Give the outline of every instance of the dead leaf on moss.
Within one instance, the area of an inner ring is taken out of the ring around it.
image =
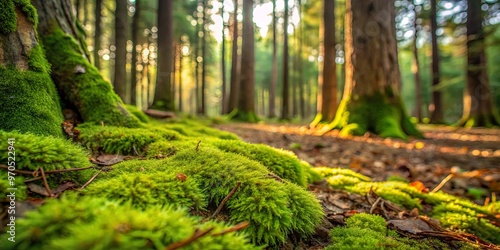
[[[96,157],[97,158],[92,158],[90,159],[92,163],[102,166],[110,166],[118,163],[130,158],[131,157],[116,154],[116,155],[107,154],[103,154]]]

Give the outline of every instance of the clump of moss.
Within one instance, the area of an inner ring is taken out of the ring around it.
[[[370,192],[370,190],[374,192],[379,196],[385,199],[395,203],[409,209],[416,208],[422,209],[419,198],[414,198],[404,190],[396,188],[398,186],[392,185],[401,183],[399,182],[385,182],[381,183],[375,182],[364,182],[362,183],[358,183],[353,186],[349,186],[344,189],[348,190],[348,191],[364,195]],[[417,192],[416,188],[414,192]]]
[[[7,155],[8,143],[8,138],[14,138],[15,142],[14,146],[15,150],[15,155],[16,169],[35,170],[42,167],[45,171],[64,169],[86,167],[90,166],[87,154],[82,148],[75,145],[69,141],[63,139],[46,136],[39,136],[31,134],[24,134],[16,132],[6,132],[0,130],[0,162],[7,162],[8,154]],[[58,175],[64,177],[63,180],[71,180],[81,184],[85,183],[91,176],[94,170],[88,170],[62,173]],[[56,175],[48,175],[51,177]]]
[[[343,187],[356,184],[360,182],[367,182],[371,180],[370,178],[349,169],[339,168],[318,167],[311,170],[315,172],[321,176],[327,179],[327,182],[334,188],[343,188]]]
[[[262,144],[252,144],[241,141],[231,141],[215,140],[210,143],[223,151],[239,154],[253,160],[257,161],[282,178],[283,178],[299,185],[303,186],[307,185],[307,173],[305,169],[310,167],[305,165],[291,152],[276,149]]]
[[[184,175],[184,173],[169,171],[154,173],[146,173],[136,172],[96,182],[91,185],[85,190],[85,194],[92,195],[118,201],[122,203],[130,202],[133,206],[145,209],[150,205],[163,204],[186,207],[193,209],[200,210],[205,208],[207,200],[201,189],[198,186],[197,181],[193,178]]]
[[[69,104],[73,103],[84,121],[90,123],[99,124],[103,123],[107,126],[112,126],[139,127],[140,123],[138,119],[127,111],[123,103],[116,93],[114,93],[111,84],[103,79],[99,71],[82,56],[82,52],[77,42],[70,36],[66,34],[61,29],[55,29],[49,33],[41,37],[42,39],[48,61],[51,63],[53,72],[58,72],[51,75],[58,86],[59,90],[64,93],[63,102]]]
[[[173,123],[169,123],[161,124],[161,126],[170,129],[177,131],[181,134],[189,137],[204,138],[210,137],[211,138],[216,138],[228,140],[239,140],[239,138],[235,135],[233,133],[227,132],[212,128],[203,123],[202,121],[189,119],[176,119]]]
[[[17,17],[16,15],[14,2],[10,0],[5,0],[0,2],[0,23],[2,23],[2,25],[0,25],[0,32],[4,34],[8,34],[16,31],[17,29]]]
[[[252,237],[252,241],[259,244],[276,245],[283,242],[289,234],[296,232],[303,236],[310,234],[321,221],[323,213],[318,201],[303,188],[287,182],[283,182],[272,177],[266,167],[243,156],[220,151],[209,145],[200,146],[198,150],[194,148],[182,150],[165,160],[129,161],[115,165],[114,170],[103,174],[102,178],[111,179],[123,175],[131,175],[136,172],[155,175],[163,172],[168,173],[181,173],[188,178],[193,178],[205,193],[208,204],[218,205],[222,200],[239,181],[242,185],[230,200],[226,204],[229,221],[236,223],[243,221],[250,221],[250,226],[244,230]]]
[[[125,108],[133,115],[139,120],[144,123],[148,123],[149,122],[149,118],[143,111],[139,110],[136,106],[127,104],[125,104]]]
[[[4,79],[0,83],[0,92],[5,98],[0,98],[0,105],[2,108],[0,112],[0,129],[7,131],[11,131],[16,130],[23,133],[32,133],[40,135],[49,135],[59,137],[63,137],[61,125],[63,118],[57,92],[48,74],[40,72],[18,70],[11,67],[5,68],[0,66],[0,79]]]
[[[333,243],[325,249],[327,250],[340,249],[396,249],[413,250],[442,249],[450,249],[447,244],[435,239],[420,239],[416,240],[400,237],[395,231],[387,229],[385,220],[381,216],[362,213],[356,214],[346,220],[346,227],[336,227],[330,231],[331,238]]]
[[[94,151],[101,151],[112,154],[134,154],[135,152],[142,153],[147,147],[151,143],[162,140],[171,140],[180,139],[182,136],[175,131],[158,128],[151,129],[139,128],[131,128],[108,126],[97,126],[89,124],[84,124],[77,127],[80,132],[78,139],[84,146]]]
[[[80,198],[72,194],[65,195],[59,200],[50,200],[36,211],[29,212],[26,217],[18,221],[16,239],[15,243],[8,241],[3,245],[5,249],[163,249],[170,244],[190,238],[197,229],[204,230],[214,228],[211,232],[187,245],[184,249],[259,249],[248,242],[244,235],[237,232],[233,232],[220,235],[215,235],[230,227],[224,224],[213,222],[201,222],[199,218],[191,217],[182,209],[177,209],[170,206],[149,206],[145,209],[138,209],[127,203],[123,204],[101,198],[89,197]]]

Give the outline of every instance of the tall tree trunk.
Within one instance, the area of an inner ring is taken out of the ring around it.
[[[181,52],[179,55],[179,80],[178,85],[179,83],[178,92],[178,97],[179,109],[178,107],[179,112],[183,112],[183,72],[183,59],[184,57],[181,50]]]
[[[176,93],[176,85],[177,65],[177,59],[179,55],[180,51],[180,49],[177,43],[178,42],[174,40],[173,47],[174,50],[173,51],[174,54],[172,60],[172,64],[171,85],[172,97],[175,107]]]
[[[273,30],[273,42],[272,46],[273,48],[272,55],[272,59],[271,80],[269,90],[269,109],[268,113],[269,118],[273,118],[276,116],[275,105],[275,100],[278,76],[277,59],[277,28],[276,5],[276,0],[273,0],[272,20]]]
[[[417,118],[419,122],[422,121],[422,94],[420,72],[419,70],[420,68],[418,56],[418,52],[417,43],[418,37],[417,16],[418,12],[416,10],[416,1],[414,1],[414,16],[415,14],[413,26],[414,24],[414,30],[413,45],[412,43],[413,49],[413,60],[412,71],[414,75],[415,83],[415,113]]]
[[[158,0],[158,48],[157,71],[157,75],[156,88],[152,107],[158,109],[171,111],[175,110],[175,101],[172,92],[171,84],[172,81],[171,76],[172,72],[173,52],[173,0]]]
[[[346,42],[345,46],[346,54],[346,84],[343,99],[332,126],[342,127],[345,133],[353,133],[357,135],[361,135],[368,131],[378,134],[383,137],[407,138],[407,135],[422,136],[409,120],[404,110],[399,91],[401,80],[399,67],[395,26],[395,10],[394,1],[380,0],[347,0],[346,5],[347,9],[346,18]]]
[[[494,110],[492,93],[489,85],[489,81],[487,73],[485,47],[485,34],[482,25],[483,17],[482,19],[481,2],[468,0],[467,16],[467,81],[464,96],[464,106],[463,115],[459,122],[459,125],[468,127],[479,126],[492,127],[490,126],[500,125],[500,120],[497,114]]]
[[[436,35],[437,27],[437,0],[431,0],[431,10],[430,14],[431,28],[432,57],[432,87],[435,88],[440,82],[439,50],[437,40],[437,33]],[[430,121],[432,123],[444,123],[444,116],[442,104],[442,98],[440,90],[432,90],[432,104],[433,108]]]
[[[100,69],[100,57],[99,52],[101,48],[101,24],[102,0],[96,0],[95,3],[95,14],[94,12],[95,17],[95,21],[94,26],[95,26],[94,37],[94,49],[93,53],[94,59],[94,64],[97,69]]]
[[[222,34],[221,55],[221,71],[222,83],[221,90],[222,88],[221,108],[221,112],[222,114],[226,114],[228,109],[227,104],[227,90],[226,69],[226,44],[225,33],[226,25],[224,19],[225,10],[224,7],[224,0],[221,0],[221,6],[222,28]]]
[[[132,50],[131,71],[131,87],[130,96],[131,96],[130,100],[132,105],[136,105],[137,101],[137,67],[138,57],[137,48],[139,40],[140,31],[139,30],[139,26],[141,14],[141,5],[140,7],[141,1],[139,0],[135,0],[135,10],[133,18],[132,29],[132,42],[133,46]]]
[[[68,0],[33,0],[32,4],[37,8],[39,20],[38,29],[38,34],[43,43],[47,58],[51,66],[51,75],[56,85],[63,103],[66,108],[74,109],[78,114],[79,119],[85,122],[109,125],[134,127],[139,126],[139,121],[134,117],[125,109],[121,100],[113,91],[111,84],[105,81],[95,66],[91,65],[85,57],[83,46],[74,39],[79,37],[73,24],[73,18],[70,13],[69,8],[70,4]]]
[[[127,103],[126,97],[127,97],[126,62],[126,57],[127,53],[126,48],[127,39],[128,23],[128,15],[127,0],[116,0],[115,21],[115,48],[116,46],[115,55],[115,60],[114,83],[115,92],[119,95],[124,102]]]
[[[337,108],[337,87],[336,64],[335,59],[336,59],[335,36],[335,1],[324,0],[323,16],[324,30],[324,47],[323,68],[322,105],[321,112],[323,121],[330,122],[334,120]]]
[[[201,80],[201,87],[200,91],[201,99],[201,103],[199,113],[200,114],[206,115],[206,74],[207,46],[207,35],[208,33],[207,26],[208,28],[207,21],[208,0],[203,0],[202,5],[203,5],[202,16],[202,31],[203,35],[201,39],[201,55],[202,59]]]
[[[253,8],[253,0],[243,0],[243,17],[242,40],[242,46],[241,65],[245,65],[241,69],[240,92],[238,106],[238,111],[234,118],[241,120],[252,122],[258,121],[255,114],[255,102],[254,98],[255,94],[254,89],[255,80],[254,76],[255,70],[255,61],[254,48],[255,44],[254,37]]]
[[[238,0],[234,0],[234,6],[233,21],[232,26],[233,24],[232,35],[232,62],[231,66],[230,87],[230,92],[228,108],[228,112],[231,112],[236,109],[239,101],[240,83],[240,65],[238,53],[238,23],[237,14],[238,4]]]
[[[5,0],[2,4],[2,23],[0,29],[0,80],[0,92],[2,96],[0,100],[0,130],[10,131],[15,130],[24,133],[32,133],[42,135],[63,136],[61,125],[63,118],[57,92],[54,84],[50,77],[50,67],[43,53],[42,46],[39,44],[34,26],[36,22],[36,12],[29,2],[25,3],[19,1]]]
[[[299,58],[298,63],[298,72],[299,102],[300,114],[303,120],[304,117],[305,119],[305,108],[304,89],[303,68],[303,56],[302,58],[303,53],[302,48],[303,50],[303,23],[302,4],[302,0],[298,0],[298,7],[300,19],[299,28],[298,51]]]
[[[282,97],[282,109],[281,118],[286,120],[290,119],[289,86],[289,62],[288,29],[289,13],[288,0],[284,0],[284,21],[283,28],[284,36],[283,34],[284,39],[283,44],[283,76]]]

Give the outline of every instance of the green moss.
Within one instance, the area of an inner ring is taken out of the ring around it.
[[[56,89],[48,74],[40,72],[28,71],[21,71],[10,67],[8,68],[0,67],[0,92],[5,98],[0,98],[0,105],[2,108],[0,111],[0,129],[7,131],[11,131],[15,130],[25,133],[29,132],[40,135],[50,135],[58,137],[63,137],[61,126],[63,118]]]
[[[80,132],[78,140],[80,141],[82,145],[94,151],[101,151],[112,154],[128,154],[143,153],[149,144],[162,140],[171,140],[180,139],[182,136],[175,131],[158,128],[151,129],[139,128],[129,128],[109,126],[102,127],[89,124],[84,124],[77,127]]]
[[[230,140],[240,140],[235,134],[228,132],[223,131],[216,129],[210,127],[202,121],[198,120],[186,119],[177,119],[172,122],[161,124],[161,126],[170,129],[174,130],[185,136],[194,137],[203,139],[208,137],[209,138],[216,138]]]
[[[197,181],[193,178],[187,177],[183,180],[184,175],[182,173],[173,171],[166,171],[157,173],[145,173],[137,172],[125,175],[121,175],[115,178],[107,179],[93,183],[85,190],[85,195],[96,196],[118,201],[122,203],[129,202],[136,207],[144,209],[151,205],[160,204],[165,204],[186,207],[198,210],[206,208],[206,204],[207,200],[201,189],[198,186]]]
[[[149,122],[149,118],[143,111],[139,110],[136,106],[127,104],[125,104],[125,108],[133,115],[139,120],[144,123],[148,123]]]
[[[2,0],[4,1],[0,1],[0,32],[6,35],[7,34],[14,32],[17,30],[17,15],[16,15],[14,2],[10,0]]]
[[[23,134],[15,132],[8,132],[0,131],[0,162],[8,162],[8,153],[7,155],[8,145],[8,138],[15,138],[15,155],[16,169],[34,170],[38,168],[42,168],[46,171],[62,169],[86,167],[91,165],[84,150],[71,142],[63,139],[46,136],[38,136],[31,134]],[[78,171],[62,173],[57,175],[49,175],[49,179],[55,178],[59,181],[71,180],[79,184],[85,183],[92,175],[95,170],[85,170],[83,171]]]
[[[414,198],[409,194],[400,189],[395,188],[395,186],[388,183],[365,182],[363,183],[358,183],[353,186],[345,187],[348,191],[364,195],[368,194],[371,190],[381,197],[385,199],[395,203],[409,209],[416,208],[422,209],[419,198]],[[401,183],[399,182],[392,182],[395,183]]]
[[[42,38],[47,58],[52,66],[52,72],[57,72],[57,74],[51,74],[58,85],[59,90],[64,93],[63,102],[68,105],[75,105],[79,113],[85,122],[109,126],[139,127],[140,123],[138,119],[127,111],[118,95],[114,93],[111,84],[105,81],[102,77],[99,71],[84,58],[77,42],[71,37],[67,35],[60,29],[55,29],[50,33],[43,36]]]
[[[30,51],[28,57],[28,62],[29,68],[31,71],[42,72],[40,73],[50,74],[50,65],[47,61],[42,47],[41,45],[37,45]]]
[[[101,198],[89,197],[80,198],[75,195],[65,195],[61,200],[50,200],[36,211],[29,212],[26,217],[18,221],[16,240],[15,244],[2,238],[4,249],[121,249],[162,249],[171,244],[191,237],[197,229],[206,230],[213,227],[213,231],[184,247],[183,249],[256,249],[241,233],[233,232],[218,236],[213,235],[230,227],[226,225],[210,221],[202,223],[199,218],[191,217],[183,209],[176,209],[170,206],[150,206],[143,210],[135,208],[129,204],[122,204]]]
[[[379,93],[371,96],[354,96],[348,101],[343,101],[340,106],[335,119],[329,126],[344,129],[343,133],[351,133],[355,135],[362,135],[367,132],[372,132],[383,137],[390,137],[406,139],[408,135],[418,137],[423,137],[422,135],[409,120],[404,110],[403,104],[399,101],[393,102],[389,101],[387,97]]]
[[[346,227],[336,227],[330,231],[332,242],[332,244],[326,248],[326,250],[341,249],[396,249],[407,250],[450,249],[448,245],[436,239],[412,239],[399,236],[395,231],[386,229],[386,222],[382,217],[375,215],[360,213],[361,214],[356,214],[346,220]]]
[[[352,185],[362,182],[367,182],[371,180],[370,178],[349,169],[339,168],[318,167],[311,169],[316,172],[323,177],[327,179],[327,181],[332,187],[337,188],[341,188]]]
[[[254,243],[276,245],[283,242],[291,233],[296,232],[303,236],[310,234],[322,219],[323,213],[317,200],[304,189],[291,183],[279,181],[270,176],[268,169],[257,162],[236,154],[223,152],[208,145],[199,147],[197,152],[194,147],[181,150],[174,155],[164,160],[132,161],[125,162],[115,165],[113,171],[101,174],[100,178],[109,179],[124,175],[132,175],[137,172],[145,174],[176,173],[181,173],[187,177],[195,179],[200,189],[204,191],[208,202],[214,206],[220,203],[235,185],[239,181],[241,185],[237,192],[226,204],[226,212],[231,222],[238,223],[242,221],[250,221],[250,226],[245,230],[251,237]],[[193,142],[193,146],[197,143]]]
[[[235,141],[215,140],[210,143],[225,152],[230,152],[242,155],[250,159],[257,161],[282,178],[302,186],[307,186],[307,174],[305,168],[308,167],[303,165],[292,152],[276,149],[263,144],[252,144],[241,141]]]
[[[237,121],[247,122],[251,123],[255,123],[259,121],[259,119],[255,113],[253,112],[246,112],[236,109],[227,115],[229,119]]]
[[[22,12],[26,15],[27,19],[34,25],[34,29],[36,30],[38,23],[38,17],[36,9],[31,3],[30,0],[13,0],[13,1],[16,6],[16,7],[20,8]]]

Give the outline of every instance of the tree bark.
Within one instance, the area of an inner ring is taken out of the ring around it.
[[[372,132],[384,137],[408,138],[407,135],[422,136],[410,121],[404,110],[399,91],[401,79],[398,61],[397,44],[395,26],[395,12],[394,1],[378,0],[347,0],[345,49],[346,53],[346,82],[343,99],[336,116],[331,126],[343,128],[343,133],[350,133],[361,135],[367,132]]]
[[[414,26],[414,34],[412,46],[414,47],[412,48],[413,54],[413,60],[412,71],[414,75],[415,83],[415,113],[417,118],[419,122],[422,121],[422,94],[420,73],[419,68],[420,70],[418,55],[417,41],[418,37],[417,16],[416,5],[414,0],[414,16],[415,14],[413,26]]]
[[[283,44],[283,75],[282,98],[282,106],[281,119],[288,120],[292,117],[290,117],[289,84],[289,68],[288,33],[288,25],[289,13],[288,0],[284,0],[284,22],[283,27],[284,36],[283,34],[284,39]]]
[[[432,57],[432,87],[435,88],[440,82],[439,50],[437,40],[437,33],[436,35],[437,27],[437,0],[431,0],[431,10],[430,14],[431,28]],[[444,116],[442,104],[442,98],[440,90],[432,90],[432,103],[433,107],[430,122],[433,123],[444,123]]]
[[[101,20],[102,4],[102,0],[96,0],[95,3],[95,14],[94,12],[95,17],[95,21],[94,26],[95,26],[94,37],[94,49],[93,53],[94,57],[94,64],[97,69],[100,69],[100,57],[99,52],[101,48]]]
[[[18,1],[6,0],[2,5],[2,12],[3,22],[0,28],[0,80],[0,92],[2,96],[0,100],[0,129],[6,131],[16,130],[23,133],[32,133],[40,135],[49,135],[59,137],[63,136],[61,125],[63,118],[57,92],[54,84],[50,77],[50,67],[45,57],[38,41],[36,32],[34,28],[36,24],[36,11],[29,2],[25,3]]]
[[[273,42],[272,46],[273,48],[272,55],[272,59],[271,80],[269,90],[269,109],[268,113],[269,118],[274,118],[276,115],[276,111],[275,100],[277,84],[277,69],[277,28],[276,5],[276,0],[273,0],[272,3],[273,3],[272,18],[273,32]]]
[[[168,111],[175,111],[175,101],[172,92],[172,86],[171,88],[172,81],[171,77],[172,73],[173,53],[173,0],[158,0],[158,49],[157,72],[156,88],[152,108]]]
[[[221,55],[221,71],[222,83],[221,90],[222,88],[221,108],[221,112],[222,114],[226,114],[228,109],[227,104],[227,90],[226,69],[226,44],[225,33],[226,25],[224,19],[225,10],[224,7],[224,0],[221,0],[221,6],[222,28],[222,34]]]
[[[335,35],[335,1],[324,0],[324,13],[323,17],[324,27],[323,31],[324,37],[324,49],[323,68],[322,75],[323,73],[322,100],[322,109],[321,107],[322,120],[326,122],[332,122],[335,116],[337,108],[337,84],[336,65],[335,58],[336,60]]]
[[[238,0],[234,0],[234,6],[233,21],[232,26],[233,24],[232,35],[232,52],[230,84],[230,93],[228,107],[228,112],[231,112],[236,109],[239,101],[240,83],[240,61],[239,63],[240,58],[238,55],[238,23],[237,14],[238,4]]]
[[[468,1],[467,16],[467,76],[466,87],[464,93],[464,104],[463,115],[459,122],[459,125],[468,127],[477,126],[492,127],[490,126],[500,125],[500,121],[498,116],[494,109],[492,93],[489,85],[489,81],[487,73],[485,47],[485,34],[482,25],[482,20],[481,1]]]
[[[51,75],[56,85],[64,107],[68,109],[73,109],[77,112],[80,121],[99,124],[134,127],[139,126],[139,121],[125,109],[121,100],[114,92],[110,83],[105,81],[95,66],[91,65],[86,58],[81,44],[75,40],[78,36],[74,27],[73,18],[69,10],[70,4],[68,0],[33,0],[32,3],[36,8],[38,13],[39,22],[37,30],[44,47],[48,61],[51,65]]]
[[[135,10],[133,18],[132,27],[132,42],[133,46],[132,50],[131,71],[131,83],[130,90],[131,88],[130,95],[130,102],[133,106],[137,104],[137,71],[138,57],[137,48],[139,41],[139,34],[140,36],[139,26],[141,14],[141,5],[140,7],[141,1],[139,0],[135,0]]]
[[[254,48],[255,44],[254,37],[253,8],[253,0],[243,0],[243,13],[242,46],[241,65],[245,65],[241,70],[240,91],[237,114],[235,114],[234,118],[241,120],[252,122],[258,121],[255,114],[254,86],[255,84],[255,61]]]
[[[127,73],[126,68],[126,57],[127,53],[126,48],[128,29],[128,15],[127,0],[116,0],[115,21],[115,57],[114,84],[115,91],[121,98],[125,103],[128,103],[127,98],[127,81],[126,77]]]
[[[298,53],[299,57],[298,62],[298,75],[299,101],[300,114],[303,120],[304,117],[305,119],[305,104],[304,89],[303,68],[303,23],[302,4],[302,0],[298,0],[297,5],[298,3],[298,9],[300,18],[298,40]]]

